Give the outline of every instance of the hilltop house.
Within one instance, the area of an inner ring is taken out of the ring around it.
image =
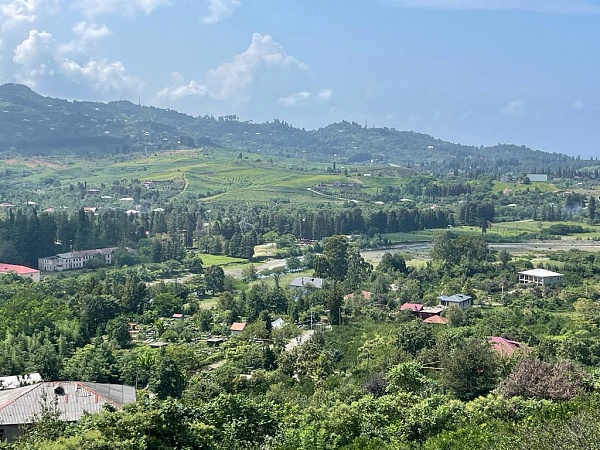
[[[36,269],[31,268],[24,266],[8,264],[0,263],[0,273],[15,273],[21,277],[25,278],[29,278],[36,282],[40,282],[40,271]]]
[[[44,382],[13,389],[0,390],[0,440],[12,441],[22,434],[22,427],[33,423],[41,414],[44,406],[51,406],[58,411],[60,420],[68,422],[77,422],[85,414],[93,414],[101,411],[109,405],[120,410],[125,404],[137,401],[135,387],[112,384],[67,381],[65,382]]]
[[[53,256],[38,259],[38,267],[41,271],[56,272],[84,268],[86,263],[97,255],[103,257],[106,265],[111,265],[113,261],[113,254],[118,248],[103,248],[101,249],[97,249],[78,251],[74,251]]]
[[[558,273],[543,269],[534,269],[530,270],[524,271],[519,272],[519,283],[533,283],[542,286],[550,286],[554,285],[558,286],[562,285],[563,279],[563,274]]]
[[[472,306],[472,297],[464,294],[455,294],[451,296],[447,296],[441,295],[438,299],[440,306],[447,307],[452,306],[456,306],[463,310],[468,308]]]
[[[322,289],[324,280],[322,278],[310,277],[298,277],[294,278],[290,284],[290,289],[293,291],[301,291],[303,294],[313,289]]]

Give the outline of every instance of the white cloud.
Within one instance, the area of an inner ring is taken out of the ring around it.
[[[148,15],[156,9],[162,6],[167,6],[172,4],[171,0],[76,0],[73,5],[76,9],[80,9],[86,17],[90,17],[102,15],[123,15],[128,16],[140,11]]]
[[[64,54],[67,53],[83,53],[87,51],[96,44],[96,42],[112,34],[109,28],[105,25],[100,26],[95,23],[89,23],[84,21],[76,24],[71,30],[78,36],[78,38],[66,44],[64,44],[59,47],[59,51]]]
[[[54,14],[58,12],[60,0],[11,0],[0,3],[0,26],[4,32],[22,24],[30,24],[37,20],[40,16],[48,14]]]
[[[583,14],[596,13],[600,13],[600,6],[595,0],[386,0],[391,4],[400,7],[411,8],[453,10],[520,10],[549,13]]]
[[[95,61],[91,60],[83,65],[71,60],[64,60],[60,67],[62,74],[69,79],[83,84],[92,87],[95,91],[106,94],[114,91],[118,92],[122,90],[140,91],[142,87],[140,81],[128,74],[124,66],[120,61],[110,62],[106,60]]]
[[[293,106],[297,105],[301,103],[306,103],[311,97],[311,93],[307,91],[303,91],[288,95],[290,96],[280,97],[277,102],[285,106]]]
[[[509,102],[506,106],[502,107],[500,111],[502,114],[514,117],[520,117],[524,115],[527,109],[527,101],[523,100],[516,100]]]
[[[16,81],[35,87],[40,78],[45,76],[54,74],[55,61],[53,56],[54,42],[54,38],[50,33],[33,29],[29,33],[28,37],[17,46],[14,51],[13,61],[16,66],[15,77]]]
[[[15,48],[13,57],[14,69],[14,80],[34,88],[51,78],[54,85],[59,85],[63,83],[76,83],[92,89],[94,91],[101,94],[124,91],[129,92],[139,92],[142,87],[140,81],[128,74],[121,61],[111,62],[105,59],[97,61],[90,60],[83,64],[71,59],[64,58],[61,46],[57,45],[52,34],[34,29],[29,32],[28,37]],[[97,39],[106,35],[107,30],[94,24],[90,26],[84,23],[76,25],[74,30],[84,41]]]
[[[224,63],[218,67],[207,72],[205,83],[194,81],[185,84],[180,80],[163,89],[157,94],[160,98],[175,99],[196,95],[205,95],[212,99],[219,100],[225,100],[237,97],[243,89],[247,87],[254,79],[258,71],[262,68],[282,67],[286,68],[307,69],[306,65],[297,59],[285,53],[281,45],[273,40],[271,36],[254,33],[252,40],[248,48],[240,54],[235,56],[230,62]]]
[[[207,94],[206,86],[203,85],[193,80],[186,84],[175,86],[167,87],[159,91],[157,95],[160,98],[172,100],[178,100],[185,97],[194,96],[203,96]]]
[[[240,90],[248,85],[254,78],[257,71],[262,65],[269,66],[294,67],[306,70],[306,65],[295,58],[286,54],[281,45],[273,40],[271,36],[254,33],[249,47],[242,53],[235,56],[231,62],[225,63],[207,73],[206,84],[209,96],[214,99],[226,99],[234,97]]]
[[[302,91],[292,94],[288,96],[281,97],[276,101],[281,105],[289,107],[301,105],[306,104],[310,102],[316,101],[327,102],[332,96],[334,92],[330,89],[324,89],[314,92]]]
[[[318,98],[322,99],[323,100],[328,100],[332,97],[333,93],[334,92],[330,89],[321,89],[317,94]]]
[[[241,0],[207,0],[209,12],[206,16],[202,18],[202,22],[206,24],[210,24],[219,22],[230,17],[234,12],[237,9],[241,6]]]
[[[585,108],[585,103],[582,101],[578,100],[573,102],[572,107],[575,110],[581,110]]]

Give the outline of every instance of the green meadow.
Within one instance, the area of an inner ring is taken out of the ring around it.
[[[124,154],[96,157],[57,157],[12,159],[0,161],[0,171],[9,171],[16,186],[49,190],[56,189],[43,184],[50,178],[60,181],[63,187],[70,184],[85,183],[88,188],[99,188],[102,184],[108,185],[118,180],[170,181],[174,188],[173,195],[180,195],[184,192],[204,202],[232,203],[236,202],[255,203],[291,202],[303,204],[341,202],[336,198],[312,192],[308,189],[319,183],[347,182],[345,174],[331,174],[327,172],[327,164],[307,162],[303,160],[251,153],[243,153],[217,149],[200,150],[196,149],[150,153]],[[373,192],[385,186],[398,183],[399,177],[388,174],[384,176],[356,178],[367,192]]]

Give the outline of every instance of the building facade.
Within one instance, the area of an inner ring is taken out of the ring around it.
[[[0,263],[0,273],[14,273],[23,278],[27,278],[31,279],[35,282],[40,282],[40,271],[36,269],[31,268],[24,266],[9,264]]]
[[[42,271],[53,272],[59,272],[67,270],[80,269],[85,268],[86,263],[98,255],[99,255],[103,258],[106,265],[112,265],[113,261],[113,254],[118,248],[104,248],[102,249],[97,249],[78,251],[74,251],[53,256],[38,259],[38,269]]]
[[[558,286],[562,285],[563,281],[563,274],[558,273],[544,269],[534,269],[530,270],[519,272],[519,283],[524,283],[526,284],[531,283],[536,284],[542,286]]]

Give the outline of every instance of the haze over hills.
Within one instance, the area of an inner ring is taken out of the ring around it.
[[[425,134],[386,128],[367,128],[356,123],[340,122],[312,131],[297,128],[276,119],[272,122],[262,123],[242,122],[234,115],[221,117],[205,116],[194,117],[169,109],[138,105],[128,101],[114,101],[110,103],[71,101],[41,96],[24,85],[7,84],[0,86],[0,152],[27,155],[48,155],[70,153],[107,153],[137,151],[154,151],[197,146],[220,147],[237,151],[296,156],[315,161],[329,161],[348,164],[377,162],[420,168],[429,172],[445,172],[449,170],[476,170],[495,173],[539,171],[546,171],[559,166],[583,167],[591,165],[590,161],[581,160],[566,155],[532,150],[524,146],[510,145],[499,145],[492,147],[467,146],[443,141]]]

